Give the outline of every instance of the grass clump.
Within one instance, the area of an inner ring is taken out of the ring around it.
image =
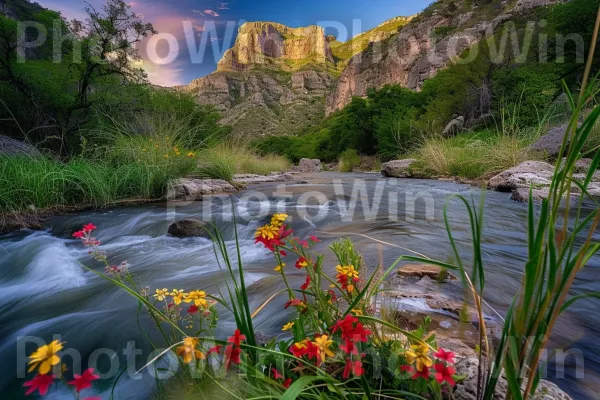
[[[357,151],[353,149],[349,149],[341,154],[339,161],[339,172],[351,172],[361,164],[361,159]]]
[[[490,131],[484,131],[477,133],[464,133],[451,138],[443,138],[437,137],[425,140],[423,144],[414,155],[423,171],[428,174],[439,176],[456,176],[470,179],[487,178],[527,160],[536,159],[541,159],[541,155],[536,154],[527,150],[527,145],[533,141],[533,136],[512,136]]]

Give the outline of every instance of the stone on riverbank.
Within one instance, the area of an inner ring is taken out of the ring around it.
[[[235,187],[227,181],[218,179],[206,179],[185,178],[174,181],[170,184],[167,196],[169,200],[184,200],[189,201],[198,200],[202,200],[203,196],[210,195],[232,193],[238,191]]]
[[[291,173],[272,173],[268,175],[246,174],[237,174],[233,176],[233,181],[238,184],[256,184],[261,183],[282,182],[294,180],[294,175]]]
[[[530,146],[529,150],[536,152],[541,152],[545,153],[549,157],[555,159],[558,157],[567,126],[566,123],[565,125],[561,125],[550,130],[547,134],[543,135],[534,143]]]
[[[382,164],[381,168],[381,172],[384,177],[389,177],[402,178],[413,177],[413,172],[411,168],[417,160],[413,159],[405,159],[401,160],[395,160],[387,162]]]
[[[206,223],[201,221],[193,220],[181,220],[183,221],[178,221],[170,225],[168,229],[168,233],[172,236],[179,238],[200,237],[211,238],[206,229]]]
[[[549,186],[554,172],[554,166],[548,163],[541,161],[526,161],[516,166],[506,170],[491,178],[488,184],[489,188],[502,192],[510,192],[519,188],[529,188],[531,185],[536,186]]]
[[[300,160],[299,165],[292,168],[292,171],[299,172],[308,173],[319,172],[323,171],[323,165],[319,159],[312,159],[304,158]]]

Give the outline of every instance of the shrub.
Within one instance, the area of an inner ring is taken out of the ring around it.
[[[353,149],[349,149],[341,154],[339,161],[339,172],[351,172],[360,165],[361,159],[357,151]]]

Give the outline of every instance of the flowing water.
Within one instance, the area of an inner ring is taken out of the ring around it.
[[[368,266],[389,265],[409,249],[448,262],[451,250],[444,227],[443,210],[447,198],[454,194],[471,195],[476,203],[482,193],[480,189],[448,182],[420,180],[387,180],[373,174],[347,174],[323,173],[309,178],[309,184],[264,184],[233,196],[203,202],[160,204],[81,213],[53,218],[44,232],[23,231],[0,238],[0,399],[22,399],[26,357],[36,346],[36,340],[50,341],[55,337],[67,342],[68,357],[81,358],[82,367],[95,364],[102,374],[115,376],[130,363],[129,371],[122,374],[114,388],[114,399],[143,399],[152,397],[156,382],[148,373],[134,374],[135,368],[144,365],[150,349],[143,330],[154,336],[151,323],[142,311],[139,315],[136,301],[126,293],[80,265],[102,270],[102,266],[91,258],[80,242],[70,236],[85,223],[92,222],[98,226],[97,237],[113,263],[128,262],[137,282],[152,289],[165,288],[201,289],[213,294],[225,288],[225,280],[216,260],[211,241],[203,238],[176,239],[167,235],[168,226],[176,219],[203,218],[214,221],[223,232],[231,250],[235,249],[232,204],[236,206],[237,225],[252,310],[283,287],[271,254],[253,241],[253,232],[272,213],[285,210],[291,217],[292,225],[300,237],[314,234],[323,240],[314,249],[327,254],[326,269],[333,274],[335,263],[326,246],[339,237],[352,237]],[[526,205],[511,202],[506,193],[486,192],[485,197],[485,239],[483,245],[487,282],[485,300],[502,314],[519,288],[526,252]],[[551,359],[547,376],[577,399],[594,399],[600,390],[599,300],[582,300],[560,318],[551,347],[570,351],[562,369]],[[268,335],[278,334],[291,315],[282,310],[285,299],[277,297],[255,318],[256,329]],[[471,252],[468,223],[463,207],[456,201],[448,205],[448,215],[463,255],[468,259]],[[573,295],[599,289],[600,259],[594,258],[574,282]],[[84,394],[110,398],[114,380],[106,379]],[[230,315],[222,312],[218,335],[228,335],[234,330],[234,323]],[[73,398],[63,385],[56,385],[47,397],[54,399]],[[302,273],[289,267],[291,286],[298,286],[305,280]]]

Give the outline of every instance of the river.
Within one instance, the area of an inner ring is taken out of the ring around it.
[[[79,213],[52,218],[44,232],[22,231],[0,237],[0,397],[4,399],[24,399],[23,379],[26,357],[35,347],[35,337],[49,342],[56,335],[83,360],[84,367],[95,360],[102,374],[125,367],[135,356],[135,349],[143,350],[134,363],[138,368],[147,358],[149,346],[140,329],[151,330],[151,324],[142,312],[138,326],[136,301],[118,288],[82,267],[102,268],[71,235],[85,223],[92,222],[98,227],[97,236],[113,263],[127,262],[139,285],[155,288],[199,289],[215,294],[224,289],[224,277],[217,264],[211,241],[203,238],[176,239],[166,234],[173,219],[202,218],[214,221],[228,241],[230,248],[234,248],[233,203],[252,308],[256,307],[283,286],[270,253],[253,242],[253,232],[271,213],[285,211],[290,215],[293,227],[300,236],[317,235],[322,241],[314,250],[327,254],[326,269],[333,271],[336,263],[326,247],[339,237],[351,237],[364,256],[367,265],[376,266],[381,259],[386,267],[409,249],[443,261],[448,261],[451,249],[444,226],[443,210],[447,197],[459,193],[479,201],[482,189],[450,182],[426,180],[385,179],[376,174],[350,174],[322,173],[308,178],[309,184],[261,184],[230,197],[220,197],[204,202],[157,204]],[[485,192],[485,225],[483,251],[487,274],[485,300],[502,314],[518,289],[526,256],[526,205],[510,201],[507,193]],[[576,399],[595,399],[600,389],[599,300],[583,300],[559,319],[551,346],[569,352],[564,365],[564,377],[554,361],[549,362],[548,377]],[[119,379],[114,391],[114,399],[146,399],[152,396],[155,380],[147,374],[126,374]],[[284,298],[276,298],[256,318],[256,329],[267,334],[278,334],[290,316],[283,309]],[[457,202],[450,202],[448,214],[462,253],[468,259],[471,253],[468,224],[464,207]],[[573,284],[573,295],[600,289],[600,259],[596,256]],[[91,391],[105,399],[111,398],[112,380],[104,380]],[[51,399],[73,398],[63,385],[55,385],[47,397]],[[233,318],[223,313],[219,324],[223,336],[234,330]],[[300,285],[304,278],[302,273],[291,275],[292,284]],[[573,354],[583,354],[584,368],[575,369],[577,359]],[[396,245],[387,246],[370,238]]]

